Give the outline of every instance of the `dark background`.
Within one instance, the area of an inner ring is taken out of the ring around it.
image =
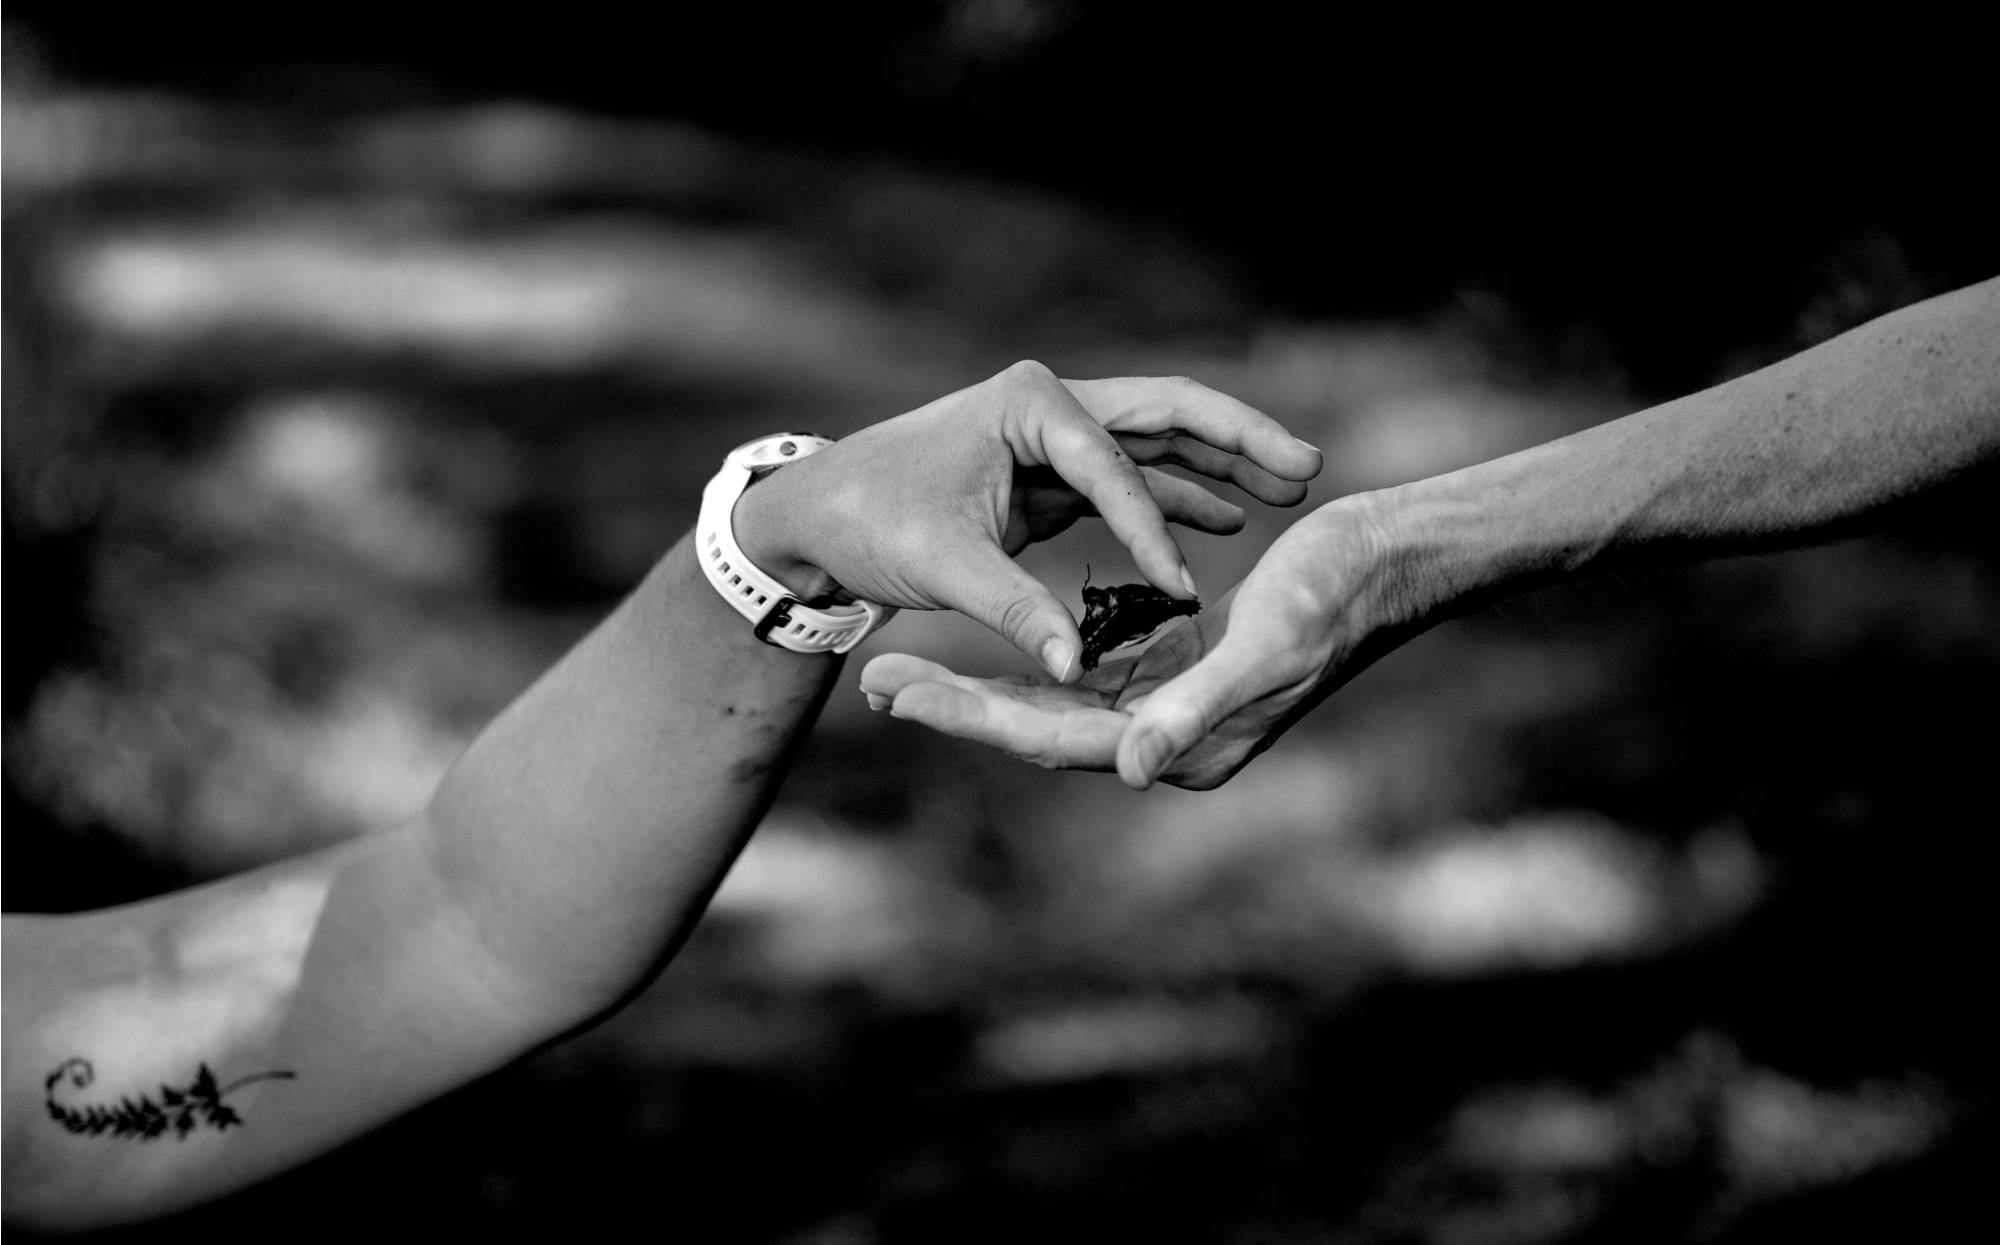
[[[728,445],[776,426],[845,432],[1034,356],[1069,374],[1188,373],[1251,400],[1330,452],[1315,499],[1453,468],[1727,378],[1887,310],[1998,271],[1976,40],[1940,26],[1749,33],[1724,24],[1508,25],[1443,16],[956,0],[934,4],[630,11],[587,5],[446,22],[406,4],[205,15],[161,7],[10,5],[6,52],[6,907],[54,912],[131,899],[363,832],[408,814],[469,735],[604,611],[690,518],[697,488]],[[1759,1240],[1854,1232],[1922,1236],[1979,1209],[1993,1153],[1986,786],[2000,606],[1988,472],[1841,544],[1550,590],[1439,628],[1370,671],[1222,792],[1130,794],[1100,775],[1052,776],[870,716],[843,692],[699,935],[659,983],[608,1025],[425,1109],[297,1175],[133,1237],[246,1236],[292,1226],[533,1234],[636,1224],[707,1240],[818,1241],[1061,1238],[1398,1241]],[[1019,667],[1007,649],[958,620],[906,617],[877,641],[975,670]],[[1186,542],[1211,593],[1239,576],[1287,516],[1261,513],[1239,540]],[[1116,548],[1083,532],[1030,558],[1065,597]]]
[[[1989,66],[1962,27],[1908,19],[1766,29],[1720,20],[1636,18],[1629,24],[1376,10],[1305,13],[1293,4],[1164,5],[1122,0],[934,0],[870,5],[680,6],[641,21],[616,4],[448,21],[421,6],[382,3],[205,14],[155,6],[18,3],[14,20],[43,34],[53,64],[100,82],[159,87],[319,118],[449,101],[539,99],[624,117],[669,117],[853,160],[883,155],[1055,189],[1117,211],[1128,227],[1168,226],[1228,255],[1266,304],[1314,314],[1420,313],[1469,286],[1501,290],[1534,316],[1609,337],[1624,367],[1672,391],[1709,379],[1726,353],[1793,332],[1799,307],[1822,289],[1828,259],[1888,237],[1926,286],[1988,273],[1995,253],[1982,124],[1991,120]]]

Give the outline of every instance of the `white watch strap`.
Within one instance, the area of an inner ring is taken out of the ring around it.
[[[756,635],[768,643],[801,653],[846,653],[890,618],[895,611],[868,601],[824,609],[803,605],[787,588],[749,561],[733,537],[732,515],[736,502],[748,486],[755,470],[808,456],[833,442],[806,434],[786,434],[758,440],[732,453],[705,488],[697,530],[697,554],[705,575],[725,600],[752,622]]]

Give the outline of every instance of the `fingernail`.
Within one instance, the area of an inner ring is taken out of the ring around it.
[[[1298,437],[1294,437],[1295,442],[1315,454],[1323,456],[1323,452],[1316,446]]]
[[[1041,649],[1041,656],[1044,666],[1059,682],[1066,681],[1075,660],[1074,651],[1067,641],[1059,637],[1048,640]]]
[[[1190,598],[1197,598],[1199,594],[1192,576],[1186,565],[1182,564],[1180,568],[1180,578],[1183,586]]]
[[[868,706],[871,710],[878,711],[889,707],[892,702],[892,698],[872,692],[865,692]]]

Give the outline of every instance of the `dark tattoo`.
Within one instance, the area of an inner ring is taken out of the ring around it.
[[[1088,584],[1088,573],[1082,592],[1086,612],[1079,628],[1082,640],[1081,667],[1086,672],[1094,669],[1103,654],[1146,638],[1170,620],[1200,612],[1200,602],[1178,600],[1146,584],[1131,584],[1095,589]]]
[[[281,1070],[257,1073],[220,1086],[207,1064],[200,1064],[194,1084],[181,1091],[162,1084],[159,1103],[143,1095],[136,1100],[127,1096],[114,1105],[67,1106],[55,1100],[58,1085],[65,1080],[74,1088],[87,1089],[94,1080],[94,1068],[88,1060],[72,1057],[55,1068],[45,1079],[45,1103],[49,1116],[71,1133],[87,1135],[106,1134],[152,1141],[170,1133],[182,1140],[202,1122],[220,1131],[244,1124],[240,1115],[221,1100],[227,1093],[258,1080],[294,1078],[294,1072]]]

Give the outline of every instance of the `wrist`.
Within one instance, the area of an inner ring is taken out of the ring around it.
[[[814,560],[807,550],[810,535],[823,520],[814,513],[812,501],[816,491],[805,486],[810,459],[772,470],[753,480],[736,503],[732,515],[732,531],[737,544],[750,561],[803,602],[816,603],[842,596],[840,584]]]
[[[1568,532],[1539,490],[1538,472],[1547,468],[1523,454],[1341,500],[1355,502],[1367,516],[1368,527],[1375,533],[1383,607],[1392,623],[1412,623],[1462,613],[1575,570],[1588,560],[1590,543]]]
[[[1436,532],[1420,519],[1423,511],[1398,489],[1342,496],[1317,508],[1293,526],[1298,537],[1306,542],[1304,565],[1314,568],[1302,583],[1315,598],[1311,607],[1320,617],[1338,618],[1362,634],[1395,629],[1425,619],[1440,605],[1445,588],[1444,563]]]

